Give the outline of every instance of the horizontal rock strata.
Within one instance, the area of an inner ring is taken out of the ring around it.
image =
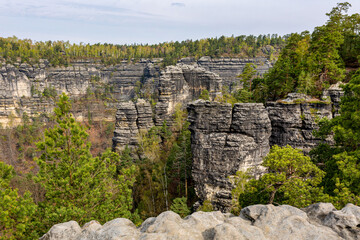
[[[224,104],[202,100],[198,100],[189,104],[187,109],[189,114],[188,119],[190,126],[193,157],[193,162],[192,175],[195,182],[195,189],[200,200],[211,200],[216,210],[226,211],[231,202],[231,193],[232,185],[227,177],[235,175],[238,170],[246,171],[247,169],[259,166],[269,150],[269,139],[271,132],[271,124],[266,110],[263,104],[249,103],[237,104],[233,107],[229,104]]]
[[[244,171],[251,169],[253,175],[258,176],[264,171],[259,167],[272,145],[284,146],[288,145],[303,150],[306,154],[321,141],[313,136],[313,131],[318,129],[318,121],[324,117],[331,119],[334,114],[334,104],[321,101],[300,101],[293,100],[268,103],[265,108],[263,104],[247,103],[234,104],[234,108],[229,104],[200,100],[190,103],[187,108],[189,114],[188,119],[190,124],[193,159],[192,175],[194,179],[196,192],[201,202],[207,200],[211,201],[216,210],[228,211],[231,203],[231,191],[233,187],[229,178],[239,170]]]
[[[197,96],[202,89],[213,89],[218,88],[217,83],[211,80],[216,75],[217,80],[223,78],[225,84],[230,85],[230,82],[237,81],[236,77],[242,70],[247,62],[253,62],[258,65],[258,72],[267,71],[271,65],[267,64],[265,58],[247,59],[230,59],[226,58],[214,59],[205,56],[197,61],[182,60],[181,65],[192,65],[187,67],[183,67],[179,70],[169,68],[162,74],[160,67],[162,59],[142,59],[138,62],[132,62],[124,61],[117,65],[107,66],[99,62],[87,60],[72,61],[68,67],[52,67],[47,60],[41,60],[39,64],[32,65],[25,63],[6,64],[0,61],[0,122],[3,127],[9,126],[9,116],[12,116],[12,124],[20,124],[22,112],[26,112],[30,116],[36,116],[43,113],[50,113],[55,104],[50,98],[45,98],[41,95],[45,89],[54,89],[58,94],[65,91],[72,99],[76,99],[90,92],[99,91],[98,85],[103,92],[106,85],[110,90],[112,97],[118,101],[127,101],[134,97],[136,84],[140,81],[142,88],[140,92],[158,95],[161,74],[165,80],[160,88],[162,95],[159,100],[158,113],[159,117],[157,121],[159,123],[166,119],[165,114],[170,111],[178,101],[182,102],[195,99],[187,96]],[[87,115],[87,109],[84,108],[83,116]],[[42,102],[40,106],[36,103]],[[193,71],[194,67],[198,70]]]
[[[152,110],[149,102],[148,102],[139,98],[135,104],[133,101],[123,102],[119,103],[118,108],[116,114],[116,119],[114,135],[113,140],[113,149],[119,152],[123,151],[126,146],[133,148],[137,145],[140,131],[144,130],[145,131],[149,129],[154,126],[152,116]]]

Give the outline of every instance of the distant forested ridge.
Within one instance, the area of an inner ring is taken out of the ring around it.
[[[0,57],[11,63],[18,61],[32,63],[38,63],[40,59],[48,59],[53,66],[64,65],[68,65],[72,60],[81,59],[95,59],[107,64],[115,64],[127,60],[137,60],[143,58],[163,58],[163,65],[169,65],[174,64],[180,59],[186,57],[193,57],[197,59],[202,56],[219,57],[246,57],[265,56],[273,59],[284,45],[287,37],[283,37],[276,34],[255,36],[251,35],[247,36],[243,35],[235,37],[234,36],[228,37],[222,36],[218,38],[209,38],[198,40],[187,40],[179,42],[167,42],[156,44],[137,44],[123,45],[103,43],[89,44],[72,44],[68,41],[53,41],[39,42],[28,39],[19,39],[16,37],[0,38]]]

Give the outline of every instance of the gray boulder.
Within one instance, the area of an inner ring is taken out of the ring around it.
[[[76,238],[76,236],[80,234],[82,230],[78,223],[75,221],[69,221],[69,222],[57,224],[52,227],[51,228],[48,233],[47,233],[39,239],[42,240],[53,240],[57,239],[66,240],[71,240]]]
[[[40,240],[65,240],[69,239],[82,240],[131,240],[135,239],[148,240],[194,240],[192,239],[215,240],[229,239],[236,240],[271,240],[275,239],[280,240],[336,240],[341,239],[358,240],[360,235],[359,231],[360,207],[349,204],[341,210],[336,210],[331,203],[317,203],[303,209],[300,209],[287,205],[276,206],[272,205],[254,205],[242,209],[240,216],[236,216],[229,214],[224,214],[219,211],[213,212],[196,212],[183,219],[177,214],[171,211],[162,212],[158,217],[147,218],[140,227],[136,227],[130,220],[122,218],[115,219],[106,223],[102,226],[97,221],[92,221],[86,224],[81,228],[76,222],[72,221],[65,223],[54,225]]]

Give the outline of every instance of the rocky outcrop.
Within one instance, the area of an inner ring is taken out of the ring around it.
[[[113,140],[113,149],[120,153],[127,146],[134,149],[137,144],[140,131],[147,130],[154,126],[152,116],[152,110],[149,102],[139,98],[135,104],[133,101],[124,102],[120,102],[117,109],[116,116],[115,128]]]
[[[134,149],[137,143],[137,137],[140,130],[149,130],[153,125],[161,126],[165,120],[170,126],[172,122],[172,115],[177,104],[185,104],[198,98],[202,90],[208,90],[212,99],[218,94],[221,88],[222,81],[217,74],[211,73],[200,67],[189,65],[179,64],[175,66],[168,66],[161,73],[159,81],[158,100],[153,113],[150,103],[142,99],[138,99],[136,105],[132,101],[119,103],[116,117],[116,121],[113,142],[113,148],[120,152],[127,145]]]
[[[342,82],[338,82],[338,83],[332,85],[327,89],[323,92],[323,96],[322,97],[324,100],[331,101],[333,105],[333,110],[334,116],[340,115],[339,114],[340,105],[341,97],[345,96],[344,95],[344,92],[342,88],[341,89]]]
[[[21,119],[22,113],[26,112],[30,116],[35,116],[40,114],[52,112],[54,104],[51,98],[44,95],[45,91],[54,91],[58,94],[64,92],[68,94],[72,99],[78,99],[89,94],[94,93],[107,91],[111,92],[113,100],[121,101],[131,99],[134,95],[134,88],[137,82],[142,82],[145,86],[149,81],[156,89],[157,80],[159,76],[158,60],[142,60],[136,63],[129,63],[125,61],[123,63],[111,66],[106,66],[98,62],[81,60],[72,62],[70,66],[64,67],[51,67],[46,60],[42,60],[40,64],[34,65],[24,64],[16,64],[12,65],[3,63],[0,68],[0,122],[4,128],[9,125],[9,116],[12,116],[12,122],[18,123]],[[105,114],[105,119],[112,115],[111,119],[113,119],[113,112],[109,111],[108,117],[106,114],[107,107],[101,109]],[[85,107],[82,112],[88,112]],[[115,109],[112,105],[109,109]],[[85,113],[80,116],[88,115]]]
[[[270,146],[276,145],[283,146],[289,145],[295,148],[302,149],[305,153],[309,153],[310,150],[318,144],[320,139],[313,136],[313,131],[318,129],[318,125],[317,123],[320,119],[325,117],[329,119],[333,118],[333,106],[331,103],[321,102],[308,102],[304,101],[299,103],[295,102],[276,102],[268,103],[266,107],[271,121],[272,129],[270,140]]]
[[[282,101],[266,103],[266,108],[263,104],[247,103],[237,104],[233,107],[229,104],[199,100],[188,104],[188,120],[190,124],[193,159],[192,176],[195,183],[195,189],[201,203],[206,200],[210,200],[215,210],[228,211],[231,203],[231,191],[233,186],[229,178],[239,170],[244,171],[251,169],[256,177],[264,171],[260,166],[270,147],[274,145],[284,146],[288,145],[302,150],[306,154],[321,141],[314,136],[313,131],[318,129],[318,121],[325,117],[329,119],[333,117],[334,103],[304,98],[295,94],[290,94],[288,98]],[[327,142],[332,143],[331,137]]]
[[[247,207],[241,210],[240,216],[234,216],[230,214],[224,214],[220,212],[196,212],[183,219],[176,213],[169,211],[161,213],[159,216],[150,218],[144,221],[140,227],[136,227],[132,222],[127,219],[121,218],[115,219],[102,225],[95,221],[92,221],[86,224],[81,228],[77,222],[72,221],[55,225],[40,240],[70,240],[135,239],[159,239],[188,240],[192,239],[217,240],[229,239],[244,240],[250,240],[254,239],[263,240],[270,240],[274,239],[285,240],[337,240],[341,239],[354,240],[360,239],[360,207],[349,204],[341,210],[336,210],[330,203],[317,203],[306,208],[300,209],[287,205],[278,206],[268,205],[255,205]]]
[[[223,80],[223,85],[230,86],[234,83],[239,83],[237,76],[242,73],[243,69],[247,63],[252,63],[256,66],[257,74],[261,76],[266,72],[272,67],[272,63],[268,59],[264,57],[250,58],[218,58],[214,59],[210,57],[205,56],[196,61],[190,58],[186,58],[179,61],[186,64],[196,64],[201,67],[202,67],[208,71],[213,72],[219,75]]]
[[[222,84],[222,80],[219,76],[200,67],[191,65],[178,64],[175,66],[168,66],[161,74],[159,82],[159,95],[158,102],[155,109],[155,125],[162,125],[164,120],[171,121],[170,117],[174,110],[176,105],[190,102],[198,98],[203,90],[208,90],[213,99],[221,90]]]
[[[11,124],[17,125],[21,120],[22,113],[26,112],[30,116],[36,116],[40,114],[52,112],[54,105],[52,99],[43,97],[43,92],[53,88],[58,94],[65,91],[73,100],[85,95],[99,91],[109,91],[113,99],[119,101],[127,101],[134,97],[136,84],[140,81],[142,89],[139,91],[156,95],[159,90],[161,68],[161,59],[142,59],[137,62],[124,61],[119,64],[108,66],[96,61],[86,60],[73,61],[68,67],[52,67],[47,60],[41,60],[39,64],[32,65],[24,63],[17,63],[13,65],[0,62],[0,123],[3,127],[10,126],[9,116],[11,116]],[[204,87],[211,89],[218,88],[220,77],[224,79],[223,84],[228,85],[237,80],[236,76],[241,73],[243,68],[247,62],[254,62],[258,67],[259,74],[267,70],[271,65],[265,58],[243,59],[232,59],[228,58],[212,59],[204,56],[197,61],[186,59],[180,61],[182,67],[177,66],[172,69],[170,67],[162,73],[163,83],[160,87],[161,95],[157,111],[159,116],[157,120],[158,124],[166,119],[165,115],[171,110],[178,101],[183,102],[194,100],[191,96],[197,96]],[[84,118],[87,114],[87,109],[83,108],[83,114],[78,113]],[[208,80],[216,78],[218,82]],[[105,119],[111,116],[105,114]],[[180,80],[174,84],[175,79]],[[113,108],[109,110],[117,110]]]
[[[211,200],[214,207],[218,210],[226,211],[231,202],[231,190],[233,187],[228,177],[235,174],[239,170],[245,171],[250,168],[257,167],[261,164],[263,157],[269,152],[269,139],[271,132],[271,124],[266,110],[263,104],[249,103],[237,104],[233,107],[229,104],[224,104],[202,100],[198,100],[189,104],[187,109],[189,114],[188,119],[190,123],[191,138],[193,157],[192,176],[194,180],[196,192],[201,201],[207,200]]]

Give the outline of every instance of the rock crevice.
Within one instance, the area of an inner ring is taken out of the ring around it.
[[[238,171],[250,171],[255,176],[261,175],[265,169],[260,165],[272,146],[276,145],[283,146],[289,145],[302,150],[306,154],[319,143],[320,139],[314,137],[313,131],[318,129],[317,122],[324,117],[331,119],[334,113],[334,104],[322,101],[288,101],[270,102],[265,105],[257,103],[239,103],[234,105],[198,100],[188,104],[188,120],[190,124],[193,161],[192,175],[195,183],[195,189],[200,201],[210,200],[216,210],[228,211],[231,204],[231,191],[234,187],[229,178]],[[328,138],[329,144],[333,141]]]

